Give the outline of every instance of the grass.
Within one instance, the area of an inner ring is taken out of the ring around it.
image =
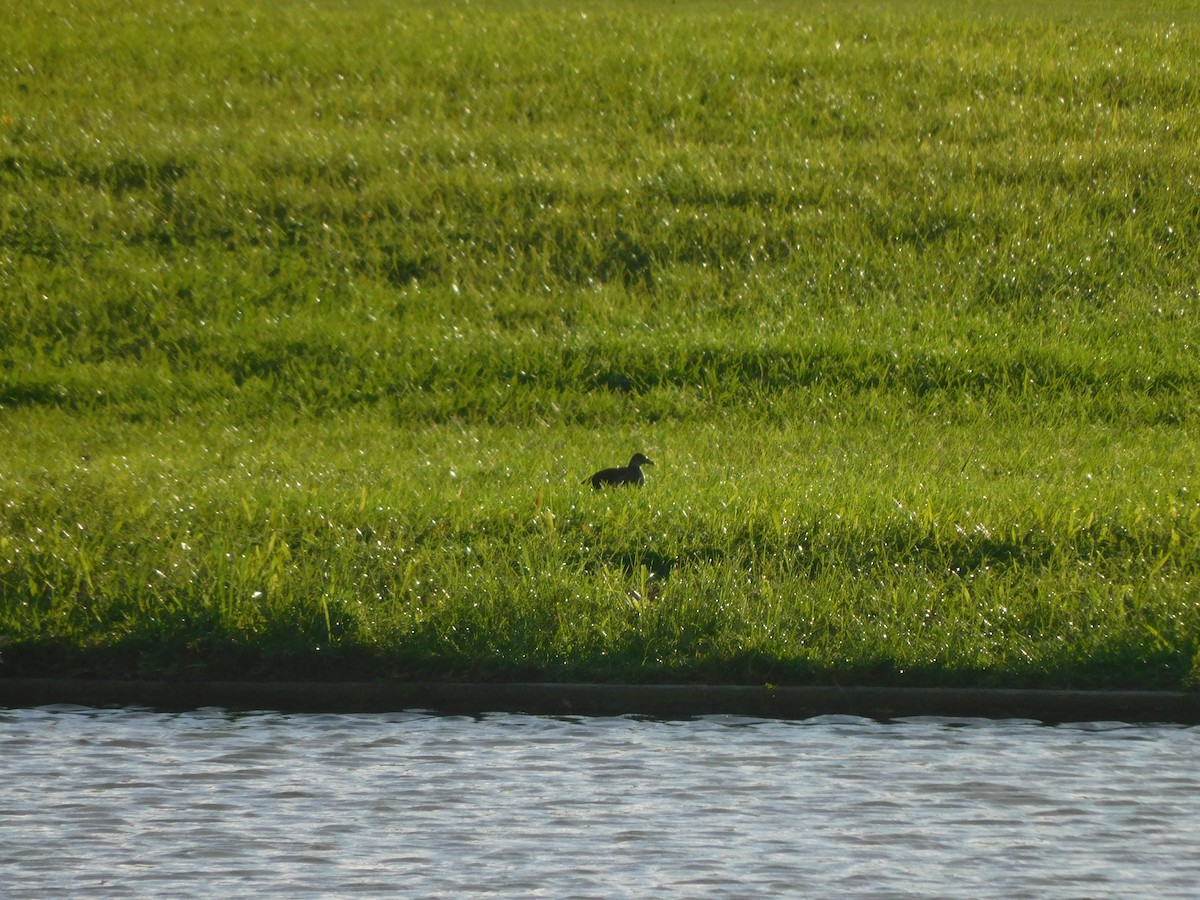
[[[1200,314],[1199,62],[1200,5],[1104,3],[1048,9],[918,0],[901,4],[396,4],[367,1],[202,5],[50,2],[13,10],[0,41],[0,498],[0,673],[176,677],[374,677],[1181,687],[1200,670]],[[657,462],[643,491],[593,493],[579,481],[640,449]]]

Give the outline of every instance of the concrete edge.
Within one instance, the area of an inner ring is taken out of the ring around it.
[[[443,714],[476,715],[494,711],[559,716],[639,715],[662,719],[684,719],[702,715],[725,714],[777,719],[802,719],[831,714],[850,715],[882,720],[918,716],[1031,719],[1048,723],[1096,721],[1200,724],[1200,693],[1157,691],[1108,691],[807,686],[662,685],[539,683],[266,682],[180,682],[0,678],[0,707],[25,708],[62,704],[94,707],[139,706],[176,712],[207,707],[288,712],[370,713],[426,710]]]

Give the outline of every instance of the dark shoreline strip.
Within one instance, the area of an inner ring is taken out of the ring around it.
[[[1200,694],[1162,691],[1077,691],[998,689],[805,686],[641,685],[521,683],[500,684],[355,682],[178,682],[29,679],[0,679],[0,707],[23,708],[61,704],[96,707],[139,706],[174,711],[211,707],[290,712],[360,713],[426,710],[447,714],[506,712],[566,716],[642,715],[662,719],[678,719],[717,713],[779,719],[803,719],[828,713],[879,719],[924,716],[1032,719],[1048,723],[1102,721],[1200,724]]]

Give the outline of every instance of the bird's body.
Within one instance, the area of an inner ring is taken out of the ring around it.
[[[610,485],[634,485],[640,487],[644,482],[644,477],[640,467],[644,465],[654,465],[654,463],[641,453],[635,453],[627,466],[602,469],[583,481],[591,484],[595,490]]]

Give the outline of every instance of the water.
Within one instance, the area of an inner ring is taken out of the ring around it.
[[[509,896],[853,896],[1038,897],[1195,896],[1200,888],[1200,728],[1106,725],[1045,727],[1031,722],[915,719],[888,723],[834,716],[793,723],[721,717],[673,723],[625,718],[559,719],[503,714],[474,719],[423,715],[233,715],[215,709],[182,714],[56,707],[0,712],[0,877],[7,898],[71,896],[444,896],[484,892]]]

